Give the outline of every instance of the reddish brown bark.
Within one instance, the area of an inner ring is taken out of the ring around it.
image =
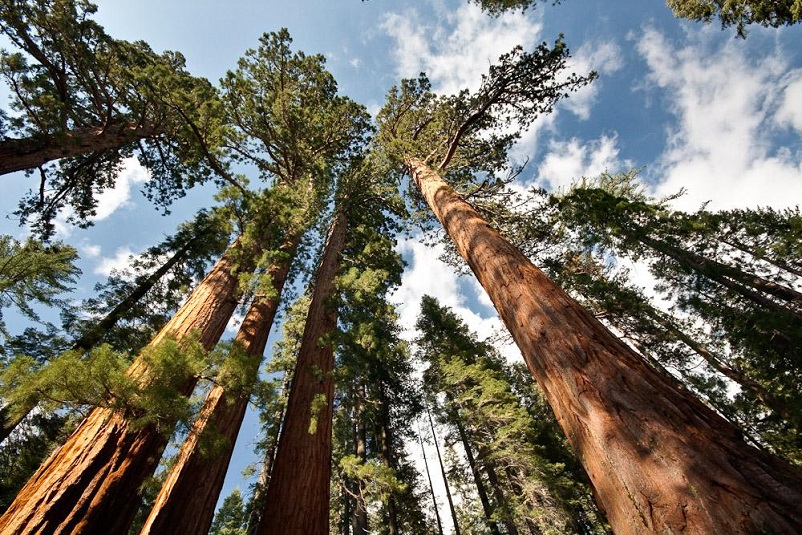
[[[42,138],[7,139],[0,142],[0,175],[38,167],[50,161],[77,156],[83,154],[117,148],[139,140],[157,135],[159,131],[155,127],[124,123],[103,126],[74,129],[62,136],[50,136]]]
[[[286,414],[258,531],[261,535],[276,535],[293,534],[324,535],[329,533],[329,510],[334,386],[333,379],[333,347],[324,338],[335,331],[338,313],[328,302],[335,292],[334,280],[341,263],[341,256],[345,243],[347,221],[344,214],[338,210],[332,223],[319,267],[287,404]]]
[[[0,534],[40,533],[61,534],[96,533],[126,533],[136,510],[138,489],[145,478],[153,472],[167,441],[164,430],[152,425],[133,427],[124,414],[106,408],[95,408],[65,443],[51,455],[26,484],[0,520]],[[234,260],[230,249],[193,292],[185,303],[149,345],[154,346],[169,337],[179,339],[197,331],[200,343],[209,350],[216,344],[236,306],[237,277],[233,270]],[[140,356],[129,368],[127,374],[143,382],[160,380],[150,374],[146,363]],[[194,385],[193,377],[187,377],[184,394],[189,395]]]
[[[210,391],[189,435],[183,443],[176,460],[155,501],[152,510],[141,530],[141,535],[150,534],[179,533],[183,535],[206,535],[211,525],[216,505],[250,397],[247,392],[227,393],[221,384],[216,384]],[[289,258],[280,264],[273,265],[268,271],[275,292],[269,297],[257,296],[246,314],[236,338],[248,357],[247,377],[243,378],[243,384],[248,385],[255,383],[258,378],[258,371],[291,263]],[[223,449],[212,456],[204,455],[198,445],[211,428],[217,436],[224,440]],[[297,246],[297,240],[293,240],[284,247],[293,253]]]
[[[650,367],[494,230],[431,169],[419,159],[409,158],[406,165],[431,208],[491,298],[590,477],[611,526],[619,534],[680,532],[697,533],[802,533],[802,473],[771,456],[744,443],[737,428],[725,421],[688,393],[678,389]]]

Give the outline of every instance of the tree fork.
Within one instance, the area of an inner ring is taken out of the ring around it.
[[[495,230],[432,169],[418,158],[406,157],[405,164],[423,196],[493,302],[592,481],[601,506],[617,534],[637,534],[676,531],[704,533],[797,533],[802,531],[802,474],[795,468],[742,442],[739,430],[689,394],[674,387],[553,282]]]
[[[250,397],[248,388],[257,381],[259,368],[273,322],[280,302],[280,298],[299,239],[293,236],[286,240],[281,249],[289,253],[288,257],[278,264],[273,265],[267,270],[274,290],[270,296],[257,296],[251,305],[235,338],[247,355],[248,362],[247,376],[242,379],[246,391],[228,393],[221,384],[215,384],[210,391],[188,437],[182,445],[177,458],[154,503],[153,507],[140,532],[141,535],[168,533],[180,533],[184,535],[202,535],[208,532],[212,522],[217,502]],[[198,443],[209,433],[209,428],[224,440],[223,449],[211,457],[203,455]]]

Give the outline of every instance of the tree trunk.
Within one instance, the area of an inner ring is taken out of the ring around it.
[[[182,445],[177,458],[154,503],[153,508],[140,532],[144,535],[168,533],[180,533],[184,535],[205,535],[211,526],[217,502],[250,397],[249,391],[228,393],[221,384],[215,384],[210,391],[190,433]],[[247,389],[257,381],[259,368],[290,266],[292,257],[297,245],[297,239],[292,239],[282,248],[292,252],[281,264],[275,264],[268,270],[274,291],[269,297],[257,296],[250,307],[236,336],[236,340],[249,358],[242,385]],[[223,440],[222,451],[215,452],[211,457],[202,453],[199,443],[210,430]],[[225,367],[221,373],[226,374]]]
[[[381,413],[381,421],[379,425],[380,455],[384,466],[395,471],[396,470],[391,443],[391,438],[389,409],[385,392],[380,380],[376,380],[376,387],[379,397],[379,406]],[[388,535],[399,535],[396,501],[392,493],[387,496],[387,521]]]
[[[126,533],[136,510],[138,488],[153,471],[167,442],[167,431],[154,425],[132,426],[125,414],[104,408],[95,408],[66,442],[51,455],[26,484],[0,520],[0,532],[7,534],[37,533],[70,534],[84,533],[91,534]],[[182,339],[194,332],[199,332],[199,342],[208,350],[216,344],[237,304],[236,296],[238,281],[234,268],[232,249],[240,249],[236,241],[190,296],[186,302],[151,342],[151,348],[168,338]],[[129,376],[143,382],[160,380],[151,376],[146,362],[140,356],[128,369]],[[190,395],[195,383],[194,377],[186,377],[184,394]],[[169,421],[165,427],[172,429]]]
[[[445,468],[439,448],[436,432],[431,415],[427,407],[426,412],[429,420],[432,436],[445,488],[447,500],[448,502],[454,528],[455,535],[460,535],[460,531],[457,517],[447,477]]]
[[[0,175],[38,167],[50,161],[77,156],[82,154],[118,148],[136,141],[157,135],[159,131],[155,127],[130,124],[114,124],[104,128],[100,126],[75,129],[62,136],[49,136],[41,138],[6,139],[0,142]]]
[[[660,240],[644,236],[640,236],[636,238],[644,244],[676,261],[681,265],[717,282],[759,305],[771,310],[775,309],[792,313],[798,317],[802,317],[802,313],[799,309],[802,304],[802,294],[793,289],[741,270],[701,256],[689,251],[682,250]],[[790,309],[767,298],[758,292],[762,292],[773,296],[789,304]]]
[[[323,535],[329,533],[329,515],[333,403],[334,399],[333,350],[330,340],[325,340],[336,330],[337,312],[328,302],[335,292],[335,277],[339,269],[347,231],[347,220],[345,214],[338,210],[332,223],[319,267],[287,405],[286,415],[258,532],[263,535],[292,533],[296,534]]]
[[[195,236],[189,240],[155,271],[139,282],[136,287],[126,298],[121,301],[99,321],[73,343],[72,349],[77,350],[89,351],[95,346],[105,333],[109,330],[142,298],[179,262],[185,258],[199,236]]]
[[[425,451],[424,444],[420,433],[420,429],[418,429],[418,436],[419,440],[426,473],[431,496],[438,529],[438,535],[444,535],[441,519],[439,513],[439,508],[433,487],[432,480]]]
[[[498,476],[492,463],[485,461],[483,465],[493,492],[494,497],[498,507],[503,507],[502,503],[506,505],[506,501]],[[508,514],[505,514],[503,520],[506,530],[509,535],[518,535],[518,531],[514,521],[515,520],[510,518]]]
[[[285,412],[284,407],[274,413],[270,437],[264,455],[263,462],[258,481],[254,489],[250,507],[251,509],[248,520],[247,531],[248,535],[256,535],[261,518],[265,502],[265,496],[269,483],[273,465],[281,427]],[[284,398],[290,386],[290,372],[285,372],[280,393],[280,397]]]
[[[101,320],[97,323],[86,333],[73,343],[72,349],[88,351],[94,347],[106,331],[113,327],[120,318],[135,304],[179,261],[183,258],[191,246],[193,240],[190,240],[156,271],[144,279],[129,296],[122,301]],[[0,408],[0,443],[27,417],[36,405],[31,405],[18,417],[10,421],[6,417],[6,407]]]
[[[651,308],[646,311],[648,315],[676,339],[683,343],[701,357],[713,368],[729,379],[735,382],[778,415],[800,429],[800,416],[792,411],[784,401],[765,388],[761,384],[747,376],[745,372],[741,369],[725,363],[712,353],[703,345],[689,336],[675,325],[672,321],[656,310]]]
[[[572,446],[585,467],[614,532],[621,534],[668,532],[721,533],[797,533],[802,531],[802,475],[798,470],[744,443],[737,428],[724,420],[687,392],[679,391],[550,280],[521,253],[496,232],[423,161],[409,157],[406,162],[413,180],[486,291],[516,342]]]
[[[365,390],[364,386],[361,382],[357,385],[356,430],[355,453],[364,464],[367,460],[367,456],[365,414],[364,406],[365,402]],[[354,515],[353,535],[368,535],[368,512],[364,497],[365,491],[365,481],[360,478],[357,482],[356,504]]]
[[[497,523],[492,519],[493,509],[490,503],[488,495],[472,450],[472,446],[467,433],[460,419],[458,411],[454,407],[455,422],[468,462],[483,510],[486,522],[492,535],[500,535]]]

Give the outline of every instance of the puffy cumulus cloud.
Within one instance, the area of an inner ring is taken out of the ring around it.
[[[116,251],[113,257],[104,257],[100,258],[93,271],[95,274],[100,275],[109,276],[113,270],[122,270],[131,265],[134,254],[128,247],[119,247]]]
[[[98,203],[96,211],[96,215],[92,217],[92,221],[100,221],[107,218],[119,209],[130,204],[131,194],[132,189],[135,185],[144,183],[149,180],[149,172],[134,158],[130,158],[126,160],[120,173],[117,177],[114,187],[106,190],[97,196]]]
[[[620,161],[616,136],[603,136],[598,139],[585,142],[575,138],[566,141],[552,140],[549,144],[547,152],[538,168],[535,183],[549,190],[557,190],[564,189],[580,178],[596,176],[606,171],[615,172],[632,167],[631,161]]]
[[[453,94],[465,88],[477,90],[481,82],[481,76],[501,55],[510,51],[519,44],[530,50],[539,42],[542,25],[530,16],[511,12],[498,17],[487,17],[475,3],[463,3],[457,10],[442,9],[438,16],[424,20],[415,9],[408,9],[401,13],[389,13],[384,18],[382,27],[396,42],[395,51],[396,73],[401,78],[417,77],[420,72],[426,72],[435,90],[444,94]]]
[[[667,127],[667,148],[653,170],[660,182],[654,190],[657,195],[672,194],[685,187],[687,194],[674,203],[677,208],[692,210],[709,200],[711,209],[765,205],[781,207],[797,204],[802,196],[802,165],[800,154],[778,141],[778,122],[793,125],[802,117],[797,101],[790,100],[801,90],[796,84],[801,73],[799,69],[791,70],[782,54],[776,53],[758,58],[749,58],[740,43],[730,40],[721,46],[705,42],[707,33],[702,32],[680,47],[653,29],[646,29],[637,43],[637,50],[647,63],[647,90],[659,88],[677,122]]]
[[[599,78],[592,83],[571,94],[569,98],[563,100],[561,106],[573,113],[582,120],[589,119],[592,107],[596,101],[598,94],[606,76],[614,73],[623,67],[623,55],[619,46],[614,41],[588,41],[583,44],[569,62],[567,71],[582,75],[595,71],[599,74]]]
[[[503,325],[494,310],[484,291],[473,277],[459,277],[453,268],[438,259],[443,251],[441,246],[430,248],[413,239],[399,241],[398,249],[409,264],[403,275],[401,285],[391,298],[399,315],[399,322],[404,332],[404,338],[411,340],[416,337],[415,324],[420,311],[420,303],[424,295],[429,295],[437,299],[442,306],[447,306],[464,321],[467,326],[482,340],[504,331]],[[498,348],[507,359],[520,359],[520,355],[514,345],[504,344]],[[488,307],[488,315],[479,314],[478,307],[469,305],[471,301],[477,301]]]

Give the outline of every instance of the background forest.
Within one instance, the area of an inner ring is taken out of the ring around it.
[[[596,2],[466,1],[261,3],[99,2],[76,0],[0,0],[0,173],[4,173],[0,254],[0,531],[11,533],[500,533],[802,532],[802,381],[802,134],[802,65],[798,2]]]

